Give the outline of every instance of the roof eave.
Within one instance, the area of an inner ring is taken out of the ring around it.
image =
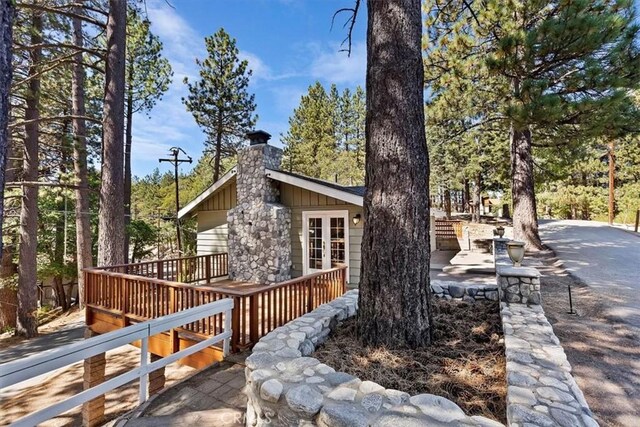
[[[237,167],[234,167],[231,169],[217,181],[204,191],[198,196],[181,209],[179,210],[178,214],[178,218],[181,218],[192,212],[197,206],[222,187],[233,177],[237,174]]]
[[[319,183],[295,176],[290,175],[273,169],[267,169],[266,176],[277,181],[282,182],[299,187],[305,188],[311,191],[331,197],[362,207],[363,205],[363,197],[350,192],[323,185]]]

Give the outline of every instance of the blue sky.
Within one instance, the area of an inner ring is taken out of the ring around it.
[[[175,74],[171,88],[148,115],[139,115],[134,118],[133,135],[132,167],[134,175],[143,176],[159,166],[161,171],[167,168],[167,164],[159,165],[157,158],[164,157],[171,146],[179,146],[195,159],[201,157],[205,138],[180,100],[187,93],[183,77],[197,78],[198,72],[194,59],[205,57],[204,37],[212,34],[222,26],[236,40],[242,58],[247,59],[253,72],[250,89],[255,94],[259,120],[256,127],[271,132],[273,144],[280,146],[279,137],[288,130],[288,118],[309,86],[319,79],[326,86],[335,82],[339,88],[364,86],[366,63],[365,35],[366,29],[366,11],[362,9],[355,28],[351,58],[341,51],[340,44],[347,32],[341,28],[347,15],[340,15],[331,31],[331,19],[334,12],[343,7],[351,7],[354,0],[168,0],[147,0],[147,11],[154,32],[160,37],[164,45],[164,53],[171,63]]]

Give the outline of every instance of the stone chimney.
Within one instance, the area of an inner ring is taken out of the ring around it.
[[[279,183],[268,178],[266,169],[279,169],[283,150],[268,144],[270,136],[267,132],[259,130],[246,134],[251,144],[239,152],[236,177],[237,187],[237,206],[228,211],[228,237],[229,275],[232,280],[248,281],[263,284],[271,284],[290,279],[291,251],[290,231],[291,225],[291,210],[279,203]]]

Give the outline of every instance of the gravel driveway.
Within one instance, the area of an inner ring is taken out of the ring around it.
[[[574,370],[574,374],[601,426],[640,426],[640,237],[604,224],[584,221],[541,221],[541,235],[544,242],[555,251],[558,263],[548,256],[539,254],[545,265],[541,269],[543,273],[543,304],[546,313],[563,345]],[[572,285],[574,305],[578,315],[568,315],[567,284]]]

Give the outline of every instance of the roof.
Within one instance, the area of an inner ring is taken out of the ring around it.
[[[342,186],[336,183],[280,170],[270,169],[266,169],[266,176],[277,181],[303,188],[359,206],[363,206],[363,199],[365,191],[365,186]],[[201,203],[227,184],[237,174],[237,168],[235,167],[230,170],[217,181],[198,196],[182,208],[178,213],[178,217],[181,218],[193,211]]]
[[[274,171],[310,182],[314,183],[335,189],[339,191],[343,191],[359,196],[364,197],[365,190],[365,186],[343,186],[338,184],[334,182],[324,180],[316,178],[309,177],[301,174],[279,170],[275,170],[267,169],[271,172]]]

